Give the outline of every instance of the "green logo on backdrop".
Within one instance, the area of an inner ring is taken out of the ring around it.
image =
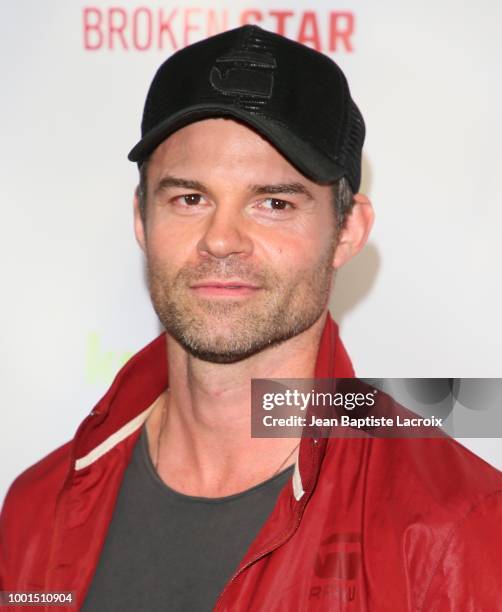
[[[89,384],[110,384],[118,371],[132,356],[134,352],[113,349],[105,346],[101,335],[97,332],[90,332],[87,337],[86,348],[86,382]]]

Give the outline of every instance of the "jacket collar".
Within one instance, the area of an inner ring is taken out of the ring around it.
[[[73,449],[74,470],[80,470],[92,464],[114,447],[140,429],[168,384],[166,333],[164,332],[130,359],[119,372],[107,393],[102,398],[81,425],[75,437]],[[320,342],[315,369],[315,378],[354,377],[354,372],[350,359],[338,334],[338,327],[328,311]],[[298,501],[306,491],[310,491],[315,483],[327,442],[326,437],[315,440],[304,438],[301,443],[298,460],[293,477],[293,493]]]
[[[320,342],[315,369],[315,378],[351,378],[355,376],[354,370],[348,354],[339,336],[338,327],[328,312]],[[294,498],[298,501],[302,498],[304,494],[311,491],[316,482],[328,441],[327,437],[316,439],[304,437],[301,441],[298,458],[292,480]]]

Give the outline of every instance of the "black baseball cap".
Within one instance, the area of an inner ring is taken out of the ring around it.
[[[327,56],[308,47],[254,25],[247,25],[216,35],[186,47],[169,57],[158,69],[148,91],[141,126],[142,138],[129,153],[128,159],[141,165],[161,142],[181,127],[202,119],[214,117],[228,117],[242,122],[253,128],[270,142],[303,174],[318,183],[331,183],[345,175],[354,193],[359,190],[361,174],[361,159],[365,128],[361,113],[352,99],[346,78],[338,65]]]

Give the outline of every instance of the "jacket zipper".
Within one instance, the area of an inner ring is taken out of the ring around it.
[[[312,493],[312,488],[309,484],[303,498],[300,502],[296,502],[296,519],[292,529],[281,538],[273,544],[267,547],[255,556],[236,572],[226,584],[223,590],[220,594],[212,611],[217,612],[221,605],[224,596],[231,584],[247,569],[252,565],[284,544],[292,537],[299,527],[305,507],[309,500]],[[319,458],[316,454],[319,452],[319,439],[313,439],[310,449],[312,466],[319,462]]]
[[[213,612],[217,612],[221,608],[221,604],[225,594],[232,583],[246,570],[252,565],[284,544],[292,537],[299,527],[305,506],[310,496],[307,496],[302,502],[298,504],[296,512],[296,520],[291,530],[283,537],[257,554],[234,574],[230,580],[226,584],[223,590],[220,594],[213,609]]]

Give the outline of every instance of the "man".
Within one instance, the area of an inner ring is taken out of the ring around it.
[[[140,183],[134,199],[135,234],[145,254],[153,306],[167,331],[131,359],[118,375],[111,388],[79,428],[74,439],[22,474],[11,487],[2,513],[0,578],[3,590],[74,591],[78,607],[87,610],[376,610],[502,610],[500,583],[502,475],[450,439],[411,440],[298,438],[251,438],[250,379],[353,377],[353,368],[327,310],[333,273],[364,247],[373,219],[371,204],[359,191],[364,125],[341,70],[324,55],[254,26],[244,26],[188,47],[167,60],[155,75],[145,104],[141,139],[128,156],[140,165]]]

